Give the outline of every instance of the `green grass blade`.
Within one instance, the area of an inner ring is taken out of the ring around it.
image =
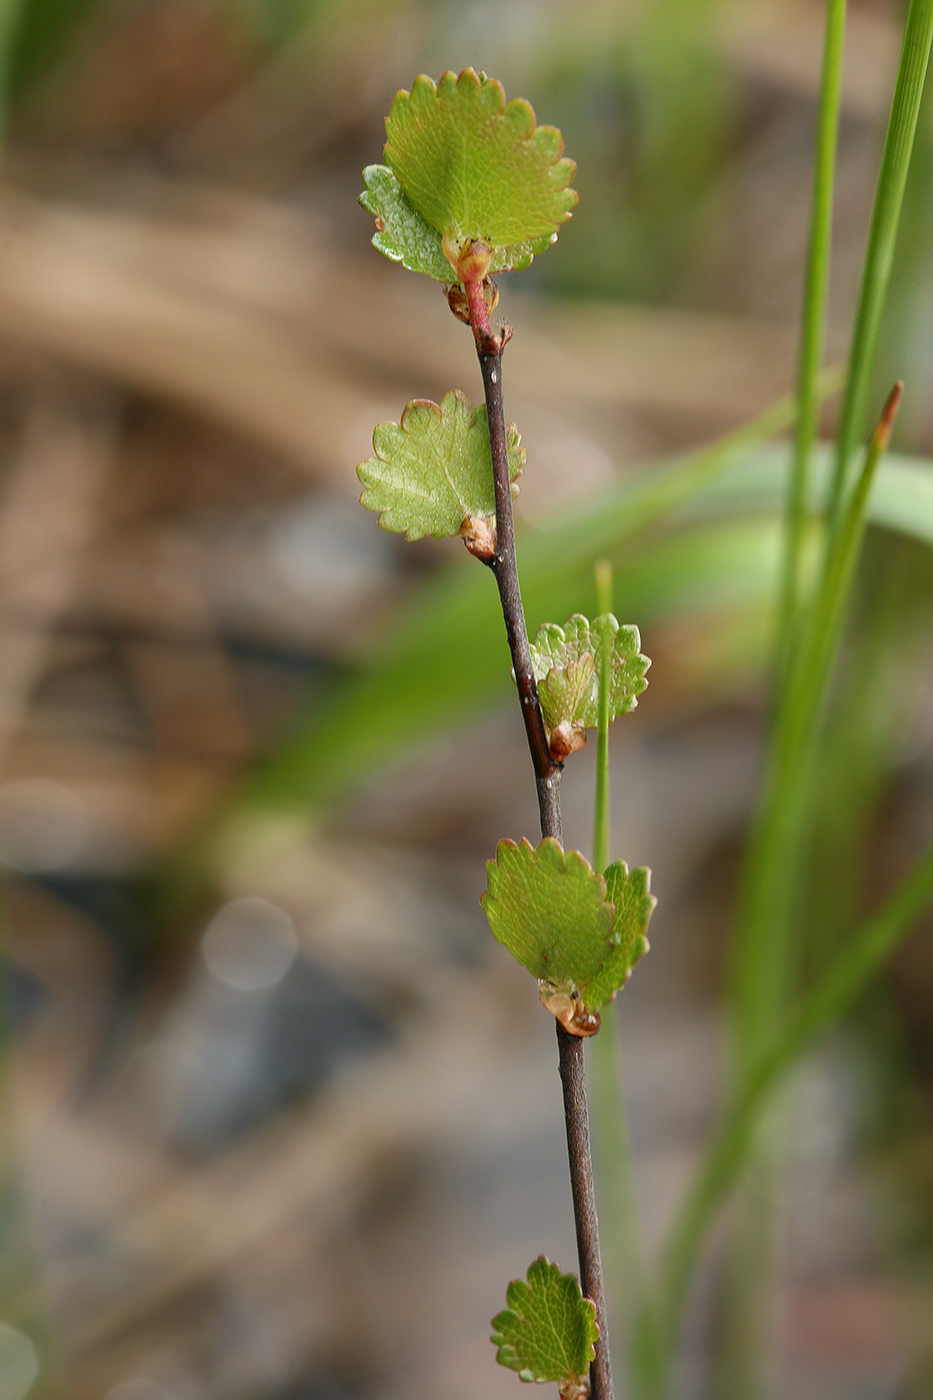
[[[590,1057],[594,1145],[603,1258],[607,1295],[612,1311],[610,1317],[612,1335],[621,1339],[626,1351],[626,1368],[633,1400],[667,1400],[666,1367],[664,1363],[660,1325],[639,1222],[636,1186],[624,1091],[624,1076],[617,1021],[625,997],[603,1008],[601,1029],[591,1042]]]
[[[749,1079],[780,1036],[784,1025],[798,957],[803,875],[812,821],[811,792],[819,724],[862,540],[871,488],[880,458],[887,444],[902,386],[896,386],[871,441],[860,477],[848,500],[817,593],[803,623],[782,689],[762,785],[762,798],[746,861],[735,924],[733,1002],[733,1091],[741,1098]],[[747,1164],[750,1185],[757,1189],[744,1193],[731,1243],[726,1277],[727,1303],[718,1362],[718,1388],[729,1395],[756,1394],[766,1382],[770,1333],[768,1295],[774,1284],[777,1254],[777,1207],[768,1207],[761,1190],[771,1191],[781,1168],[783,1144],[781,1135],[761,1132],[755,1140]]]
[[[707,484],[675,517],[677,521],[736,516],[774,515],[780,511],[786,493],[787,467],[786,454],[783,447],[761,447],[717,479]],[[869,519],[872,524],[890,529],[925,544],[933,545],[933,461],[887,452],[878,470],[869,504]],[[810,508],[815,511],[824,495],[832,472],[831,445],[822,443],[813,454],[810,477]]]
[[[610,862],[609,849],[610,816],[609,743],[609,688],[612,635],[608,628],[604,628],[600,641],[602,652],[598,700],[597,755],[595,783],[594,812],[593,866],[600,873],[604,872]],[[613,611],[613,573],[611,561],[602,557],[596,562],[595,573],[598,615],[605,616]]]
[[[671,1229],[663,1251],[660,1275],[661,1312],[666,1346],[672,1352],[680,1334],[687,1297],[702,1247],[716,1214],[741,1173],[762,1114],[775,1089],[804,1052],[821,1035],[831,1028],[851,1007],[933,899],[933,849],[924,855],[880,910],[861,927],[810,990],[801,997],[778,1042],[759,1063],[711,1143]]]
[[[623,1002],[616,1001],[602,1008],[602,1025],[591,1046],[594,1145],[599,1183],[601,1229],[607,1294],[614,1316],[612,1335],[628,1337],[635,1317],[641,1318],[643,1339],[639,1348],[627,1348],[627,1367],[635,1400],[665,1400],[664,1369],[660,1359],[660,1334],[654,1312],[649,1273],[639,1226],[631,1143],[628,1127],[617,1019]],[[612,634],[607,627],[602,636],[603,657],[600,676],[594,816],[593,866],[602,873],[610,862],[609,683]],[[597,610],[600,616],[613,612],[613,565],[603,557],[595,565]]]
[[[782,675],[787,687],[782,691],[763,789],[761,815],[754,830],[739,907],[735,940],[734,1019],[734,1078],[739,1089],[781,1028],[796,951],[797,908],[810,814],[811,757],[822,699],[829,673],[855,557],[849,559],[854,517],[847,507],[850,461],[865,424],[904,191],[933,33],[933,0],[911,0],[885,148],[876,194],[855,329],[853,335],[831,495],[822,593],[799,649],[791,655],[794,623],[789,619],[780,634]],[[751,1336],[764,1323],[763,1290],[767,1288],[768,1260],[759,1248],[754,1271],[744,1284],[759,1300],[735,1293],[737,1327],[727,1329],[726,1354],[740,1389],[757,1386],[762,1374],[760,1338]],[[767,1213],[752,1215],[742,1252],[750,1258],[770,1233]],[[858,519],[853,533],[860,538],[869,471],[867,463],[855,491]],[[761,1140],[758,1167],[766,1172],[775,1148]],[[831,613],[831,637],[816,630]],[[791,508],[794,529],[802,519],[797,502]],[[794,558],[795,541],[789,539],[788,558]]]
[[[801,598],[801,571],[809,498],[809,464],[817,433],[820,400],[819,379],[823,353],[830,264],[833,196],[839,114],[846,11],[846,0],[828,0],[824,44],[811,218],[797,374],[798,414],[795,433],[793,462],[787,508],[784,563],[781,590],[778,642],[779,670],[785,670],[791,651],[793,634]]]
[[[900,384],[893,391],[867,451],[860,478],[846,506],[825,571],[788,674],[768,756],[760,816],[752,838],[738,914],[735,998],[737,1080],[739,1084],[780,1029],[790,973],[793,912],[797,891],[796,872],[802,857],[807,825],[810,761],[823,701],[840,637],[845,611],[864,532],[868,503],[878,465],[888,442],[901,391]]]
[[[830,519],[834,533],[841,521],[853,454],[865,431],[872,381],[875,369],[883,313],[891,276],[899,221],[933,35],[933,0],[911,0],[874,205],[856,320],[850,352],[847,381],[837,441],[837,452],[830,504]]]
[[[889,396],[881,421],[872,438],[860,477],[844,511],[836,545],[829,557],[823,585],[817,598],[793,673],[793,687],[786,706],[786,745],[791,752],[797,752],[806,742],[807,733],[814,727],[840,636],[844,613],[861,547],[868,511],[868,502],[879,463],[887,445],[904,386],[898,384]]]

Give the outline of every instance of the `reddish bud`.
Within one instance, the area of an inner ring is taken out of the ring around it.
[[[454,284],[446,288],[446,295],[451,310],[456,317],[466,324],[470,323],[468,302],[463,288],[458,284]]]
[[[539,982],[539,997],[544,1007],[552,1013],[567,1033],[582,1038],[594,1034],[599,1030],[601,1021],[599,1012],[588,1007],[581,1001],[579,993],[576,988],[565,983],[558,984],[544,980]]]
[[[899,408],[904,386],[903,381],[897,381],[891,391],[885,404],[878,424],[873,435],[872,445],[882,452],[886,450]]]
[[[458,243],[449,235],[445,234],[442,240],[443,251],[455,274],[458,282],[464,284],[481,282],[486,278],[492,259],[492,248],[482,239],[468,240],[462,244]]]
[[[469,303],[467,295],[462,286],[457,283],[446,287],[446,296],[451,310],[456,317],[466,324],[471,324]],[[499,290],[497,284],[487,277],[482,284],[483,298],[487,316],[499,304]],[[503,328],[509,330],[505,340],[511,336],[511,328]]]
[[[464,519],[459,532],[468,551],[484,563],[490,563],[495,559],[497,542],[495,521],[485,516],[477,516]]]
[[[488,244],[481,240],[474,240],[459,252],[456,266],[460,280],[463,284],[470,282],[481,282],[486,278],[492,259],[492,250]]]
[[[570,721],[564,720],[548,733],[549,755],[556,762],[563,762],[569,755],[583,747],[588,740],[584,730]]]

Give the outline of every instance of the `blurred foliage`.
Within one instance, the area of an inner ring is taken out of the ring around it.
[[[70,47],[79,42],[91,21],[114,7],[114,0],[31,0],[18,4],[8,0],[4,7],[13,14],[9,64],[9,95],[13,101],[21,97],[68,55]]]
[[[771,615],[779,553],[779,520],[787,464],[785,450],[760,451],[735,461],[729,438],[708,453],[723,476],[700,485],[691,474],[701,456],[614,488],[577,513],[547,529],[525,533],[519,542],[526,612],[531,625],[569,609],[591,611],[594,605],[593,563],[601,554],[613,559],[616,596],[625,619],[638,617],[651,654],[653,628],[680,623],[678,666],[696,701],[732,692],[763,672],[771,643]],[[363,668],[340,681],[294,739],[270,757],[250,791],[258,802],[318,803],[334,797],[375,764],[393,761],[427,736],[507,699],[509,692],[501,621],[490,581],[465,559],[456,559],[424,589],[417,590],[388,631],[381,626],[379,644]],[[883,465],[870,511],[875,521],[933,543],[933,501],[926,464],[890,459]],[[651,529],[680,506],[680,529]],[[816,490],[822,489],[830,464],[824,455]],[[472,657],[468,670],[460,664],[463,655]]]
[[[119,68],[132,62],[141,104],[155,66],[167,76],[173,67],[198,62],[206,79],[212,66],[229,64],[231,44],[241,82],[277,64],[283,104],[291,103],[293,81],[309,81],[345,56],[348,40],[375,24],[405,32],[415,23],[426,68],[491,63],[505,76],[508,96],[518,81],[535,93],[537,108],[564,131],[568,151],[578,163],[582,202],[571,238],[553,266],[535,270],[540,284],[563,294],[670,303],[682,298],[687,285],[702,285],[704,263],[716,252],[719,236],[718,204],[737,117],[737,85],[717,37],[725,0],[657,0],[633,8],[591,3],[579,14],[549,3],[535,13],[521,5],[510,21],[489,5],[471,6],[471,46],[463,49],[461,6],[399,0],[158,0],[37,0],[23,6],[10,57],[12,99],[36,98],[36,89],[51,73],[88,66],[88,81],[100,88],[100,58],[107,58],[116,90],[125,83]],[[43,110],[61,119],[54,94],[49,94]],[[179,109],[177,86],[170,98]]]
[[[537,79],[543,105],[563,131],[578,165],[581,202],[572,239],[566,239],[561,258],[539,273],[548,287],[567,295],[620,298],[661,304],[679,301],[716,245],[718,187],[733,139],[737,97],[735,80],[716,41],[716,24],[723,0],[668,0],[638,7],[632,17],[618,6],[613,29],[597,45],[568,43],[565,52],[545,59]]]
[[[502,76],[507,95],[532,94],[538,115],[562,128],[582,199],[557,255],[535,263],[526,281],[553,295],[723,309],[723,268],[742,253],[729,211],[749,130],[749,79],[725,37],[739,7],[730,0],[594,0],[582,5],[409,0],[9,0],[2,9],[10,100],[25,144],[53,133],[63,168],[86,152],[123,160],[125,169],[163,169],[219,186],[256,188],[296,202],[333,196],[321,174],[356,176],[363,162],[377,158],[385,100],[420,69],[433,76],[471,64]],[[747,451],[734,470],[693,493],[665,495],[661,469],[612,486],[583,513],[545,530],[526,530],[520,544],[529,623],[593,608],[592,558],[605,553],[615,561],[617,613],[644,626],[646,649],[666,659],[652,676],[654,693],[696,710],[716,700],[760,695],[770,643],[785,454]],[[930,665],[933,516],[928,464],[890,460],[881,472],[859,590],[833,697],[834,717],[816,756],[819,805],[801,944],[806,979],[824,969],[861,912],[891,886],[917,836],[903,812],[924,810],[913,761],[923,744],[923,679]],[[324,700],[314,699],[228,805],[259,823],[279,803],[322,809],[441,730],[471,726],[487,708],[513,701],[501,624],[489,578],[463,557],[425,573],[374,631],[357,664],[328,660]],[[899,240],[878,385],[904,374],[908,388],[896,440],[901,451],[930,455],[933,422],[924,386],[932,374],[933,97],[928,87]],[[875,1128],[886,1136],[898,1193],[911,1187],[929,1235],[929,1160],[914,1134],[925,1110],[916,1088],[917,1067],[931,1082],[929,1008],[920,979],[895,968],[889,986],[875,991],[858,1024],[873,1057]],[[135,937],[168,947],[166,905],[188,936],[204,883],[170,861],[169,879],[157,891],[150,880],[131,911]],[[212,141],[172,146],[222,108]],[[13,1197],[0,1194],[0,1211],[16,1215]],[[334,218],[358,216],[350,197]],[[370,231],[361,218],[356,236],[364,248]],[[852,123],[866,151],[872,133]],[[475,658],[466,675],[460,661],[465,650]],[[238,106],[230,128],[224,103]]]

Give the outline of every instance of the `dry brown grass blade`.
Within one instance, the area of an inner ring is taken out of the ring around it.
[[[22,448],[0,508],[0,644],[4,659],[0,674],[0,771],[4,767],[8,748],[29,706],[31,692],[41,673],[48,648],[50,631],[70,602],[81,563],[94,535],[102,492],[111,466],[115,428],[110,413],[91,419],[78,415],[69,405],[41,402],[33,411]]]

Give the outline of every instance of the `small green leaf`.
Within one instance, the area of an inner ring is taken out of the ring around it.
[[[651,661],[640,653],[640,634],[634,625],[620,626],[612,613],[596,618],[592,624],[580,614],[574,614],[563,628],[553,624],[542,624],[530,646],[543,717],[549,736],[563,724],[580,733],[598,726],[599,679],[602,663],[601,634],[605,627],[613,634],[609,680],[609,720],[636,707],[638,695],[647,687],[646,673]]]
[[[456,281],[456,275],[444,252],[442,235],[428,224],[406,199],[392,170],[386,165],[370,165],[363,170],[364,191],[359,197],[360,204],[376,218],[377,229],[372,239],[373,245],[386,256],[412,271],[425,274],[440,282],[448,284]],[[524,269],[554,241],[554,235],[549,235],[492,251],[489,274]]]
[[[542,1254],[527,1270],[527,1281],[515,1280],[509,1284],[506,1295],[507,1307],[492,1320],[492,1343],[498,1347],[497,1358],[499,1364],[519,1372],[520,1379],[529,1382],[560,1382],[562,1392],[575,1386],[582,1389],[587,1372],[595,1354],[595,1343],[599,1336],[594,1304],[582,1295],[580,1285],[575,1275],[563,1273]]]
[[[386,256],[403,264],[407,269],[428,275],[438,281],[449,283],[453,281],[453,273],[442,247],[442,236],[416,212],[405,198],[393,172],[386,165],[370,165],[363,170],[364,192],[359,197],[360,205],[376,217],[377,229],[372,239],[373,245]]]
[[[645,930],[656,901],[649,891],[650,871],[643,867],[629,872],[623,861],[610,866],[603,879],[578,851],[564,852],[557,840],[546,838],[534,849],[524,837],[518,844],[506,839],[498,843],[495,860],[487,861],[487,890],[480,900],[493,934],[538,981],[541,1001],[571,1034],[590,1035],[600,1028],[597,1009],[613,999],[648,946]]]
[[[498,843],[495,860],[487,861],[487,891],[480,900],[494,935],[537,980],[552,983],[570,983],[580,990],[594,979],[612,949],[615,910],[607,898],[606,884],[578,851],[565,852],[554,838],[546,838],[534,849],[524,837],[518,844],[506,839]]]
[[[501,84],[467,68],[459,76],[447,71],[436,85],[428,76],[418,76],[410,91],[398,92],[386,122],[385,160],[408,207],[457,252],[474,240],[482,240],[493,250],[492,273],[528,265],[533,255],[554,242],[560,224],[569,218],[578,196],[569,186],[575,170],[574,162],[562,157],[563,141],[556,127],[538,126],[530,104],[517,98],[507,103]],[[405,263],[404,245],[414,238],[407,216],[389,197],[386,183],[369,179],[363,204],[386,225],[376,233],[377,247]],[[439,275],[435,252],[414,254],[407,264],[440,280],[453,281],[449,264],[445,275]],[[403,236],[402,221],[409,231]]]
[[[563,667],[553,666],[543,674],[539,688],[539,697],[546,728],[550,731],[563,721],[576,722],[581,730],[586,727],[581,718],[591,707],[592,694],[594,683],[598,686],[598,670],[594,653],[582,652],[579,656],[569,659]],[[537,658],[533,648],[533,665]]]
[[[429,535],[438,538],[456,535],[472,522],[495,519],[493,476],[485,408],[475,409],[461,392],[451,390],[438,405],[422,399],[407,404],[399,423],[381,423],[372,436],[376,456],[359,465],[356,471],[365,489],[360,499],[364,505],[380,513],[381,528],[404,533],[413,541]],[[510,478],[514,484],[526,459],[514,424],[507,431]]]
[[[611,1001],[628,979],[634,966],[649,949],[646,929],[657,900],[650,892],[650,869],[641,866],[629,872],[624,861],[617,861],[606,870],[605,875],[608,896],[615,907],[613,934],[615,945],[595,978],[585,989],[586,1002],[592,1006],[602,1006]]]

